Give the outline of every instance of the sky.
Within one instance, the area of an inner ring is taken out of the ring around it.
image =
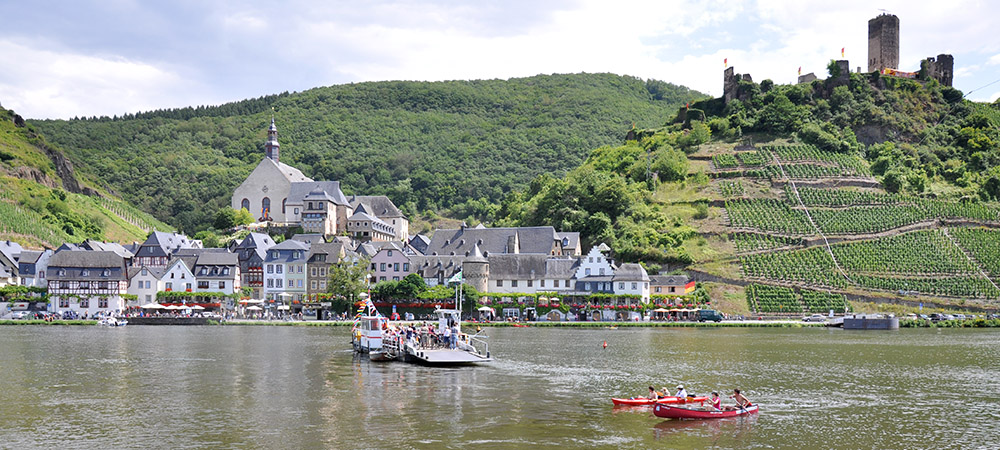
[[[725,61],[739,73],[750,73],[755,81],[795,82],[799,68],[825,78],[827,63],[844,55],[852,67],[867,71],[867,21],[886,10],[900,18],[900,70],[917,71],[921,59],[947,52],[955,57],[954,86],[976,101],[994,101],[1000,96],[1000,34],[992,27],[1000,13],[1000,2],[959,0],[941,1],[899,1],[673,0],[286,0],[144,0],[0,0],[0,105],[32,119],[108,116],[167,108],[220,104],[259,96],[346,83],[389,80],[503,79],[553,73],[605,72],[662,80],[720,96]]]

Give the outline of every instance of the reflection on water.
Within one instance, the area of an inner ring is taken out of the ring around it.
[[[1000,436],[994,431],[1000,424],[999,332],[990,330],[904,330],[888,333],[816,329],[488,329],[495,363],[475,367],[435,368],[399,363],[373,363],[350,352],[347,328],[239,327],[129,327],[118,329],[91,327],[0,327],[0,399],[5,419],[0,422],[0,447],[92,448],[96,447],[347,448],[519,448],[532,445],[598,448],[782,448],[810,446],[855,448],[1000,447]],[[674,386],[680,382],[697,395],[740,387],[762,410],[755,416],[705,421],[662,420],[652,415],[650,408],[612,408],[610,397],[644,395],[648,386]]]

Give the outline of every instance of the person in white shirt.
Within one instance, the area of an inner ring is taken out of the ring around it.
[[[688,393],[687,392],[682,384],[677,385],[677,393],[674,395],[679,398],[684,398],[688,397]]]

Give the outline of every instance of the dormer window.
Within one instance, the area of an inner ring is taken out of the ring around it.
[[[388,257],[392,257],[393,256],[393,252],[392,250],[388,250],[387,255]]]
[[[83,269],[81,272],[81,276],[89,276],[89,270],[87,269]]]
[[[108,269],[104,269],[101,276],[104,277],[108,277],[110,274],[110,270]]]
[[[66,271],[65,269],[62,269],[58,270],[58,275],[60,276],[64,276],[66,275]]]

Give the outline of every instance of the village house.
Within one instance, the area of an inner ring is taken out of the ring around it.
[[[650,298],[650,279],[646,271],[640,264],[632,263],[624,263],[616,269],[612,278],[614,285],[614,293],[620,295],[636,295],[640,297],[642,302],[648,303]]]
[[[167,266],[163,273],[161,280],[163,285],[163,291],[168,292],[194,292],[195,277],[192,271],[192,267],[181,258],[173,258]]]
[[[264,298],[275,301],[296,300],[301,301],[306,292],[305,285],[305,267],[307,263],[307,256],[310,245],[292,238],[270,248],[264,262],[265,268],[264,281],[265,279]]]
[[[114,252],[108,251],[58,251],[49,260],[48,293],[53,306],[53,312],[73,311],[79,314],[92,316],[99,313],[106,313],[124,310],[126,305],[123,295],[127,293],[128,283],[124,258]]]
[[[166,268],[164,267],[149,267],[145,266],[133,267],[128,268],[128,284],[127,293],[136,296],[137,302],[141,305],[152,303],[157,301],[157,293],[161,291],[165,290],[163,278]]]
[[[229,252],[205,252],[199,255],[194,266],[194,274],[197,285],[197,293],[216,293],[227,295],[238,293],[241,288],[240,269],[237,255]]]
[[[251,297],[257,299],[263,299],[264,277],[264,261],[267,256],[267,251],[276,244],[267,234],[257,233],[251,233],[232,249],[238,258],[241,278],[241,286],[251,287]]]
[[[309,249],[307,264],[307,283],[306,294],[308,298],[315,299],[318,294],[326,293],[328,289],[327,283],[331,266],[338,263],[346,257],[347,252],[343,243],[337,242],[323,243],[312,244]]]
[[[393,241],[389,242],[374,242],[370,244],[377,251],[374,255],[370,257],[370,267],[374,282],[391,281],[399,281],[406,276],[414,272],[411,263],[411,257],[416,256],[416,252],[406,244],[400,242]]]
[[[688,276],[684,275],[669,275],[661,273],[650,277],[651,295],[685,295],[694,291],[696,286],[695,281],[690,281]]]
[[[177,251],[181,249],[198,249],[203,248],[202,242],[196,240],[190,239],[182,234],[153,231],[147,239],[138,248],[132,260],[132,265],[138,266],[159,267],[167,266],[171,256]]]
[[[19,285],[19,259],[22,249],[20,245],[15,242],[8,241],[0,241],[0,287],[8,285]]]
[[[30,251],[26,250],[21,252],[18,263],[18,269],[21,286],[38,287],[45,287],[48,285],[46,275],[49,261],[54,252],[47,249],[43,251]]]

